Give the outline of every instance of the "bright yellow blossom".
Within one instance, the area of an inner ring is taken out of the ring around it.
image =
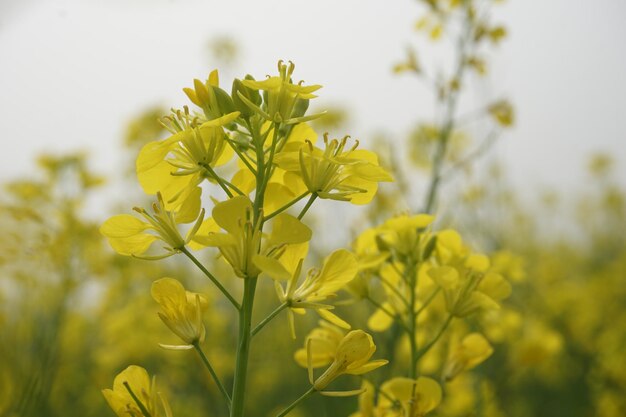
[[[242,84],[246,87],[253,90],[260,90],[264,92],[265,96],[263,108],[258,107],[244,96],[239,96],[246,104],[256,111],[267,120],[279,123],[285,123],[287,124],[299,122],[304,113],[300,108],[304,106],[308,107],[308,100],[317,97],[312,93],[321,88],[321,85],[304,86],[302,81],[297,84],[293,84],[291,77],[296,66],[290,61],[288,65],[279,60],[278,66],[279,76],[273,76],[261,81],[243,79]]]
[[[375,153],[365,150],[357,150],[358,142],[351,148],[346,150],[347,136],[340,140],[334,139],[330,141],[327,135],[324,136],[325,150],[318,148],[309,141],[298,149],[281,152],[275,158],[275,162],[278,167],[290,172],[297,174],[297,179],[305,185],[309,192],[321,198],[348,201],[354,204],[366,204],[371,201],[377,190],[379,182],[387,182],[392,181],[391,175],[378,164],[378,158]]]
[[[115,251],[122,255],[138,257],[146,259],[161,259],[178,253],[195,235],[202,222],[204,215],[204,210],[200,210],[200,215],[190,220],[187,210],[174,213],[165,209],[165,204],[160,194],[157,194],[157,202],[152,205],[153,214],[149,214],[145,209],[135,207],[134,210],[140,214],[145,220],[127,214],[117,215],[106,220],[100,228],[100,232],[106,237]],[[143,255],[157,239],[167,244],[163,247],[167,253],[157,256],[147,256]],[[182,237],[178,229],[178,224],[195,220],[196,220],[186,239]],[[196,209],[191,206],[190,211],[198,213]]]
[[[199,294],[186,291],[182,284],[178,281],[174,279],[165,277],[156,281],[152,285],[151,292],[152,296],[162,309],[158,314],[161,319],[169,329],[182,339],[187,344],[181,346],[161,345],[162,347],[172,349],[191,349],[193,345],[203,341],[205,336],[205,330],[201,315],[203,307],[206,307],[207,298]]]
[[[276,281],[276,286],[279,299],[291,308],[289,318],[292,335],[295,339],[293,311],[307,308],[316,310],[323,318],[343,328],[351,328],[347,323],[329,311],[334,306],[322,303],[335,296],[337,291],[342,288],[355,277],[358,271],[358,264],[354,255],[346,250],[340,249],[330,254],[325,260],[321,269],[310,269],[307,273],[305,280],[297,287],[304,259],[300,258],[297,262],[290,265],[268,257],[256,256],[253,260],[260,270],[276,280],[288,281],[285,289]]]
[[[224,164],[232,158],[233,150],[227,143],[227,137],[223,127],[238,117],[239,113],[234,112],[213,120],[198,125],[187,112],[176,112],[172,124],[171,131],[173,135],[165,140],[150,142],[141,149],[136,162],[136,170],[139,181],[145,193],[150,194],[155,194],[160,192],[163,196],[168,210],[178,211],[181,206],[192,204],[199,207],[201,190],[199,186],[204,180],[217,181],[214,168]]]
[[[113,387],[113,389],[104,389],[102,392],[109,405],[119,417],[144,417],[146,412],[152,417],[173,417],[169,404],[163,396],[156,389],[155,377],[151,381],[146,370],[138,366],[131,365],[115,377]]]
[[[259,254],[271,258],[278,258],[288,250],[287,246],[307,242],[311,237],[311,230],[297,219],[285,213],[281,213],[274,218],[271,233],[264,235],[260,230],[260,221],[253,219],[252,203],[247,196],[238,196],[217,204],[212,211],[213,217],[205,222],[206,228],[201,228],[200,232],[194,238],[196,243],[200,246],[217,247],[224,258],[231,266],[238,277],[245,278],[258,276],[261,271],[252,260],[254,256]],[[225,231],[225,233],[216,232],[215,224]],[[206,235],[202,232],[207,229]]]
[[[388,360],[379,360],[369,361],[376,349],[371,336],[361,330],[354,330],[345,335],[337,347],[332,363],[321,376],[313,381],[313,361],[312,344],[309,340],[307,347],[308,355],[308,365],[310,381],[316,390],[320,391],[324,389],[334,380],[343,374],[360,375],[370,372],[388,363]]]

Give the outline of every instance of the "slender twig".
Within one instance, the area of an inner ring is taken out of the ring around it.
[[[312,394],[315,392],[315,388],[313,386],[303,394],[291,404],[277,415],[276,417],[283,417],[285,416],[292,410],[301,402],[307,398]]]
[[[298,219],[301,220],[309,209],[317,197],[317,193],[313,193],[310,197],[305,206],[302,210],[298,216]]]
[[[226,297],[237,310],[240,310],[241,308],[239,304],[222,284],[218,281],[216,277],[207,270],[198,260],[185,246],[180,251],[186,255],[219,289]]]
[[[145,406],[139,399],[133,391],[127,381],[124,381],[123,384],[126,389],[129,393],[134,402],[135,402],[144,416],[145,417],[152,417],[150,413]]]
[[[251,332],[251,336],[255,335],[267,324],[277,315],[284,309],[287,307],[287,303],[285,302],[280,305],[271,313],[256,326],[254,328]]]
[[[204,353],[197,342],[193,344],[195,349],[201,358],[204,364],[211,375],[214,381],[227,402],[228,409],[230,410],[232,402],[230,396],[218,377],[205,354]]]
[[[406,331],[408,331],[408,330],[407,326],[403,323],[399,315],[394,313],[390,311],[377,301],[372,298],[369,295],[365,298],[373,305],[384,313],[395,321]]]
[[[233,196],[231,192],[224,183],[222,178],[216,173],[210,165],[211,164],[203,163],[199,163],[199,165],[203,167],[220,186],[228,196],[230,198],[234,197]]]
[[[296,198],[280,208],[273,212],[267,216],[265,216],[263,220],[264,222],[271,219],[272,218],[277,215],[286,210],[301,200],[309,194],[308,190]]]
[[[424,356],[435,344],[441,337],[451,322],[454,317],[451,313],[438,331],[438,332],[432,340],[418,351],[417,360]]]
[[[439,292],[441,288],[442,287],[437,287],[433,292],[426,300],[424,303],[415,313],[416,318],[427,308]]]

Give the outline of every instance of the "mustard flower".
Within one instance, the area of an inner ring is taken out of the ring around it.
[[[101,234],[105,236],[114,250],[122,255],[131,256],[147,259],[161,259],[178,253],[195,235],[203,220],[205,210],[201,210],[199,216],[195,207],[185,208],[181,211],[175,213],[165,209],[165,204],[160,193],[157,193],[157,202],[152,205],[153,214],[148,213],[145,209],[136,207],[133,209],[142,216],[144,220],[128,214],[117,215],[106,220],[100,228]],[[164,249],[167,253],[157,256],[147,256],[143,255],[157,239],[165,243]],[[178,229],[178,224],[195,220],[195,221],[186,238],[182,237]],[[188,211],[196,213],[197,219],[189,219]]]
[[[295,339],[294,319],[293,312],[298,312],[304,309],[314,309],[325,319],[341,327],[350,328],[347,323],[329,311],[334,306],[322,303],[337,295],[335,294],[355,277],[358,271],[358,264],[354,255],[348,251],[341,249],[330,254],[325,260],[321,269],[309,269],[303,282],[297,286],[303,263],[303,257],[294,262],[295,258],[291,257],[291,265],[286,260],[282,263],[278,260],[266,257],[256,256],[253,260],[260,270],[276,280],[276,287],[279,299],[290,307],[289,321],[292,335]],[[285,289],[278,281],[288,281]]]
[[[289,250],[288,246],[309,241],[312,233],[309,228],[293,216],[283,213],[276,216],[273,220],[271,233],[264,235],[259,228],[260,222],[253,219],[252,201],[246,196],[237,196],[233,198],[217,204],[212,211],[213,217],[207,220],[198,234],[194,236],[196,247],[202,246],[217,247],[224,258],[231,266],[239,278],[257,277],[261,271],[253,261],[253,257],[260,254],[266,257],[273,258],[279,257]],[[226,233],[216,232],[217,227],[223,229]]]
[[[323,150],[314,146],[310,141],[296,150],[286,150],[276,155],[275,162],[278,167],[296,174],[310,192],[321,198],[348,201],[354,204],[366,204],[370,202],[377,190],[379,182],[387,182],[392,181],[391,175],[378,164],[378,158],[375,153],[365,150],[357,150],[358,140],[352,148],[346,149],[347,138],[328,140],[328,135],[324,136],[325,149]]]
[[[186,205],[193,205],[199,207],[201,190],[199,186],[205,179],[215,182],[217,180],[214,168],[223,165],[233,157],[233,149],[228,145],[223,126],[238,118],[239,112],[234,112],[213,120],[197,125],[186,109],[186,113],[176,112],[176,117],[170,120],[177,120],[169,130],[174,134],[165,140],[150,142],[141,149],[136,162],[136,171],[139,182],[145,193],[150,194],[162,193],[167,209],[175,211],[180,207]],[[188,213],[191,217],[198,213]]]
[[[248,106],[269,121],[288,124],[302,121],[303,112],[298,110],[303,107],[308,106],[308,100],[315,98],[314,92],[322,87],[318,85],[304,86],[302,81],[297,84],[293,84],[291,77],[296,66],[291,62],[287,65],[282,61],[278,61],[278,67],[279,75],[270,77],[262,81],[246,79],[240,82],[246,87],[253,90],[260,90],[264,92],[264,104],[262,109],[243,95],[238,95]]]
[[[199,294],[186,291],[182,284],[178,281],[168,277],[157,280],[152,284],[151,293],[155,301],[160,305],[161,309],[158,314],[161,319],[167,327],[187,344],[180,346],[164,345],[159,345],[168,349],[191,349],[194,345],[203,341],[205,336],[205,329],[201,316],[203,307],[206,307],[207,301],[205,297]]]
[[[343,337],[339,343],[334,353],[333,361],[323,374],[315,380],[313,378],[313,345],[310,339],[307,344],[307,353],[309,377],[311,383],[316,391],[322,391],[334,380],[343,374],[360,375],[370,372],[388,363],[388,360],[370,360],[376,349],[371,336],[361,330],[353,330]],[[352,391],[342,394],[353,395],[362,391]],[[342,395],[337,393],[332,393],[326,392],[325,395]]]
[[[483,274],[465,270],[463,278],[456,267],[446,266],[429,268],[428,273],[433,280],[442,288],[447,309],[453,316],[462,317],[481,311],[499,309],[498,301],[510,296],[511,286],[501,275],[494,273]]]
[[[442,390],[440,386],[434,379],[422,376],[415,380],[403,377],[396,377],[384,383],[380,388],[381,392],[378,403],[377,408],[379,415],[387,417],[420,417],[425,415],[434,409],[440,404],[442,397]]]
[[[444,370],[444,377],[448,382],[464,371],[472,369],[490,357],[493,352],[493,348],[484,336],[479,333],[470,333],[463,338],[461,342],[452,353]]]
[[[171,409],[168,402],[160,393],[156,391],[156,385],[155,378],[150,379],[149,375],[145,369],[132,364],[114,378],[113,389],[104,389],[102,392],[109,405],[119,417],[143,417],[147,413],[153,417],[172,417]]]

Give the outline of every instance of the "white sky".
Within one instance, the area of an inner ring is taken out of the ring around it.
[[[431,99],[411,78],[392,76],[390,66],[403,57],[405,46],[417,38],[411,28],[418,15],[416,1],[324,0],[309,1],[283,0],[213,1],[165,0],[0,0],[0,179],[32,173],[34,155],[42,151],[89,149],[98,170],[109,173],[120,167],[119,154],[124,122],[147,106],[157,103],[170,107],[185,103],[181,88],[190,85],[193,78],[204,78],[212,68],[206,46],[210,37],[231,34],[241,47],[241,61],[234,74],[221,74],[228,86],[232,76],[250,73],[258,77],[274,72],[277,59],[292,59],[297,65],[295,78],[325,85],[320,94],[325,101],[348,104],[354,113],[352,136],[366,138],[383,129],[402,138],[418,115],[424,118],[432,114]],[[626,185],[624,138],[626,126],[626,3],[622,0],[510,0],[496,10],[495,20],[508,26],[510,36],[496,54],[492,66],[494,74],[485,92],[511,97],[517,112],[517,124],[497,146],[496,152],[503,157],[516,184],[532,188],[540,184],[571,189],[586,178],[583,168],[589,151],[604,150],[617,157],[620,180]]]

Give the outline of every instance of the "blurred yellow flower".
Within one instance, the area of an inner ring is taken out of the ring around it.
[[[156,389],[155,379],[150,380],[148,373],[145,369],[132,364],[114,378],[113,389],[104,389],[102,392],[109,405],[119,417],[144,417],[146,413],[152,417],[173,417],[169,404],[166,400]],[[161,405],[157,403],[157,398]]]
[[[307,347],[309,376],[310,380],[316,391],[322,391],[334,380],[343,374],[360,375],[370,372],[388,363],[388,360],[379,360],[369,361],[376,349],[371,336],[361,330],[353,330],[343,337],[336,349],[333,360],[331,364],[322,375],[313,381],[313,361],[312,344],[309,340]]]
[[[416,380],[403,377],[396,377],[384,383],[381,387],[377,408],[379,416],[390,417],[420,417],[425,415],[434,409],[440,404],[442,397],[442,390],[440,386],[434,379],[426,377],[420,377]]]
[[[463,338],[461,342],[452,353],[444,370],[444,377],[448,382],[462,372],[473,368],[484,361],[491,356],[493,352],[493,348],[484,336],[479,333],[470,333]]]
[[[207,304],[206,297],[199,294],[186,291],[182,284],[175,279],[166,277],[158,280],[152,284],[151,293],[153,298],[160,305],[161,311],[157,313],[161,319],[171,331],[181,338],[187,345],[177,346],[160,344],[160,346],[170,349],[191,349],[194,345],[203,341],[205,336],[205,329],[202,319],[202,310]]]

